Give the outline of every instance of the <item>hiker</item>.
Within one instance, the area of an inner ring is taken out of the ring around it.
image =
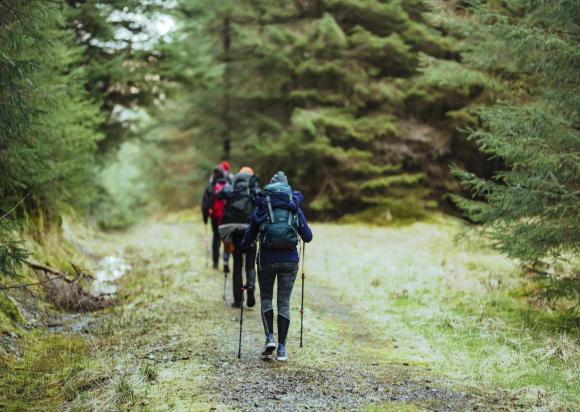
[[[223,160],[218,164],[219,168],[220,166],[224,172],[224,176],[230,184],[233,180],[234,175],[230,172],[231,166],[229,162],[225,160]]]
[[[218,229],[222,222],[224,215],[225,201],[218,198],[217,194],[222,191],[228,182],[222,167],[218,165],[213,170],[210,182],[204,191],[202,202],[202,215],[204,224],[207,225],[209,219],[211,222],[211,226],[213,234],[212,245],[212,250],[213,268],[218,269],[220,246],[221,242]],[[223,262],[224,273],[229,273],[228,261],[230,257],[224,249]]]
[[[231,184],[233,180],[234,174],[230,172],[231,168],[230,163],[226,160],[222,160],[218,165],[223,170],[224,176],[227,182]],[[223,266],[225,275],[229,274],[230,270],[229,269],[229,260],[230,254],[224,247],[223,256]],[[224,298],[225,300],[225,295]]]
[[[290,322],[290,300],[298,269],[299,257],[297,246],[299,240],[298,236],[305,242],[310,242],[313,236],[305,217],[300,207],[303,197],[300,192],[291,190],[285,172],[279,171],[272,178],[269,184],[265,186],[263,192],[256,198],[256,209],[251,217],[250,223],[245,232],[241,248],[248,247],[254,243],[259,234],[260,249],[258,256],[258,277],[260,292],[262,317],[266,340],[263,356],[270,356],[277,347],[277,361],[287,361],[287,356],[285,344]],[[273,289],[276,278],[278,282],[277,293],[278,313],[277,317],[278,345],[276,345],[273,334],[274,309],[272,304],[273,296]]]
[[[239,309],[242,303],[242,292],[243,280],[242,271],[245,265],[246,277],[246,283],[244,287],[247,293],[247,306],[252,308],[255,304],[255,283],[256,273],[255,269],[256,245],[250,243],[243,251],[241,245],[248,220],[254,210],[255,199],[260,191],[258,180],[252,168],[246,166],[241,168],[239,173],[234,176],[231,184],[228,184],[218,196],[226,201],[223,222],[219,229],[221,237],[227,248],[233,249],[233,271],[232,284],[234,301],[231,306]]]

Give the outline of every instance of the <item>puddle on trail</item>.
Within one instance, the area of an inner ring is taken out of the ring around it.
[[[114,282],[122,277],[131,269],[131,265],[126,262],[123,257],[117,256],[106,256],[98,262],[99,269],[94,274],[95,279],[91,286],[92,293],[96,295],[114,295],[117,291],[117,287]]]

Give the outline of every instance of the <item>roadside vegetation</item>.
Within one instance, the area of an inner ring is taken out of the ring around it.
[[[114,0],[0,1],[0,410],[267,409],[271,406],[334,409],[500,409],[573,410],[580,402],[580,229],[579,8],[575,1],[497,0],[292,0]],[[290,349],[292,361],[284,366],[261,362],[254,354],[261,336],[257,311],[249,312],[242,361],[232,359],[238,315],[220,301],[222,275],[205,268],[203,229],[196,207],[214,164],[228,159],[234,169],[250,164],[262,181],[283,168],[293,186],[305,194],[304,211],[315,225],[315,243],[307,249],[307,347]],[[281,393],[263,383],[289,381],[296,390]]]
[[[120,253],[134,268],[117,282],[123,301],[118,307],[96,314],[82,314],[62,320],[60,329],[49,332],[27,332],[20,336],[28,342],[22,349],[25,359],[10,358],[10,372],[0,380],[3,406],[16,409],[19,404],[39,409],[64,408],[71,410],[126,409],[160,410],[225,408],[266,409],[274,402],[282,409],[300,406],[331,408],[346,404],[354,408],[419,410],[434,407],[455,410],[473,406],[547,410],[573,410],[578,401],[580,354],[577,317],[552,310],[528,294],[530,285],[515,263],[484,247],[478,234],[456,239],[467,228],[460,221],[439,216],[434,222],[389,228],[355,225],[315,224],[317,239],[306,251],[306,348],[298,349],[298,327],[291,328],[290,344],[292,360],[287,366],[264,362],[257,355],[261,342],[259,312],[246,312],[242,361],[236,359],[239,312],[231,310],[221,299],[222,275],[204,267],[203,234],[200,222],[187,213],[140,225],[128,233],[105,236],[94,246],[89,238],[79,244],[100,256]],[[276,381],[294,382],[299,391],[276,394]],[[333,252],[331,239],[345,239],[340,256]],[[291,311],[297,323],[299,304],[296,298]],[[43,376],[49,384],[40,387],[34,383]],[[75,330],[83,324],[80,336]]]

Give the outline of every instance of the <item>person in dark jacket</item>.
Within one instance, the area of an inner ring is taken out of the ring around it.
[[[287,356],[285,344],[290,322],[290,300],[294,283],[298,272],[299,256],[296,246],[285,249],[269,249],[265,247],[266,242],[261,239],[260,250],[258,256],[258,278],[260,290],[262,319],[266,338],[265,348],[262,354],[269,357],[277,347],[273,335],[274,312],[272,303],[274,283],[277,277],[278,284],[277,293],[277,306],[278,311],[277,320],[278,333],[277,360],[286,362]],[[282,209],[288,210],[296,219],[298,235],[305,242],[310,242],[314,236],[300,207],[303,197],[300,192],[291,190],[284,172],[280,171],[275,174],[268,185],[264,188],[264,192],[257,197],[255,210],[250,219],[250,223],[245,232],[241,248],[247,247],[255,242],[261,230],[275,210]]]
[[[242,300],[243,270],[245,263],[246,282],[244,288],[247,294],[247,306],[252,308],[255,304],[255,285],[256,273],[255,269],[256,255],[256,244],[250,244],[244,249],[241,245],[247,223],[255,207],[255,199],[260,190],[258,179],[252,168],[246,166],[241,168],[239,173],[234,176],[232,183],[227,185],[218,197],[226,200],[223,222],[219,229],[222,239],[227,242],[233,243],[234,248],[233,255],[233,269],[232,284],[234,301],[232,307],[239,308]]]
[[[218,193],[224,189],[228,183],[224,170],[219,165],[214,168],[210,182],[204,191],[202,202],[202,213],[203,221],[207,226],[208,220],[211,220],[211,226],[213,234],[212,247],[213,268],[217,270],[219,261],[220,245],[221,243],[218,228],[222,223],[224,217],[225,201],[218,198]],[[229,273],[228,260],[229,262],[229,254],[224,251],[224,272]]]

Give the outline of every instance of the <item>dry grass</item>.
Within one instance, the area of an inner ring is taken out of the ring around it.
[[[275,397],[279,409],[300,405],[329,409],[340,406],[373,410],[414,410],[452,405],[457,409],[502,405],[508,408],[571,409],[580,402],[579,371],[580,360],[578,332],[571,317],[530,305],[515,293],[522,285],[514,263],[484,248],[476,236],[464,237],[458,245],[455,240],[462,226],[452,219],[393,228],[359,226],[315,225],[315,241],[306,249],[306,347],[299,351],[297,322],[293,323],[289,340],[290,362],[285,365],[261,362],[256,355],[263,340],[258,310],[246,311],[243,360],[236,361],[238,316],[221,301],[222,275],[204,267],[202,225],[183,212],[166,222],[148,223],[126,233],[101,238],[97,247],[100,254],[123,254],[135,269],[119,281],[121,295],[127,296],[119,307],[99,314],[88,335],[38,335],[34,345],[26,348],[26,362],[12,360],[8,367],[13,373],[0,377],[3,406],[30,406],[79,411],[131,409],[148,410],[199,410],[255,407],[236,398],[242,387],[262,409],[269,409]],[[55,348],[54,362],[41,363],[46,344]],[[269,391],[291,381],[293,387],[285,394]],[[299,303],[297,286],[292,309],[297,316]],[[90,239],[76,239],[90,250]],[[32,370],[38,379],[23,379]]]

